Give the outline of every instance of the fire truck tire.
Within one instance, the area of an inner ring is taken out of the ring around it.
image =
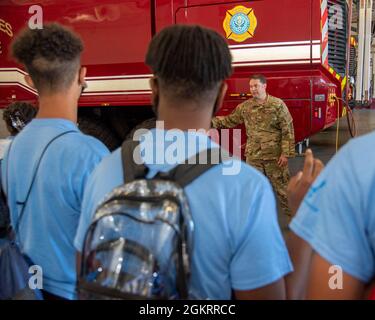
[[[132,139],[134,135],[135,132],[139,129],[151,129],[155,128],[156,124],[156,118],[152,117],[154,118],[152,118],[145,120],[134,127],[128,134],[126,138],[127,139]]]
[[[96,138],[105,144],[110,151],[114,150],[121,145],[121,141],[111,129],[101,122],[99,118],[83,116],[78,118],[79,129],[84,133],[92,136]]]

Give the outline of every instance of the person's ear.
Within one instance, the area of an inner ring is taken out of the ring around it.
[[[264,84],[264,90],[268,89],[267,88],[267,84],[268,83]]]
[[[24,77],[25,80],[27,84],[28,85],[34,89],[36,89],[33,81],[31,77],[29,76],[31,75],[26,74]]]
[[[159,98],[159,84],[158,79],[157,77],[154,77],[150,78],[150,85],[152,93],[151,96],[151,101],[154,113],[155,113],[156,116],[158,112]]]
[[[158,95],[159,91],[159,86],[158,82],[157,77],[153,76],[149,81],[151,89],[153,95]]]
[[[224,100],[228,87],[227,83],[224,80],[220,86],[217,97],[215,103],[213,113],[214,116],[222,106]]]
[[[86,88],[87,86],[87,84],[85,80],[86,75],[87,71],[87,68],[85,67],[81,67],[79,70],[79,83],[82,87]]]

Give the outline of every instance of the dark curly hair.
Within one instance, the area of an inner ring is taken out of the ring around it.
[[[80,38],[68,29],[56,23],[53,23],[44,25],[43,29],[36,29],[34,30],[26,28],[18,35],[12,44],[12,54],[19,62],[25,66],[33,81],[35,86],[39,93],[46,91],[52,92],[68,88],[72,83],[80,65],[80,55],[83,49],[83,44]]]
[[[218,88],[219,83],[231,75],[232,71],[231,62],[231,55],[227,44],[224,38],[215,31],[195,25],[175,25],[164,29],[152,39],[148,49],[145,62],[149,65],[156,76],[161,80],[161,84],[167,89],[168,93],[173,95],[178,98],[187,99],[200,99],[207,97],[207,93],[212,90]]]
[[[13,102],[4,110],[3,115],[3,119],[7,126],[7,128],[11,135],[15,135],[19,132],[36,116],[38,109],[33,105],[29,103],[25,102]]]

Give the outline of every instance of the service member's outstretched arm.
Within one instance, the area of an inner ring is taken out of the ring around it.
[[[231,128],[235,127],[240,124],[242,124],[244,120],[242,115],[242,111],[245,103],[241,103],[243,104],[238,105],[234,111],[230,114],[226,116],[216,117],[212,119],[212,123],[213,127],[218,129],[223,128]]]

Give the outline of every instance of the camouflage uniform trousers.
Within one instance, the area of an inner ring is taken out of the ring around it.
[[[283,212],[286,216],[289,223],[291,219],[291,213],[290,209],[288,205],[287,192],[287,187],[289,182],[290,176],[289,170],[288,166],[284,167],[279,167],[276,160],[247,160],[247,163],[254,167],[264,174],[269,180],[276,194]]]

